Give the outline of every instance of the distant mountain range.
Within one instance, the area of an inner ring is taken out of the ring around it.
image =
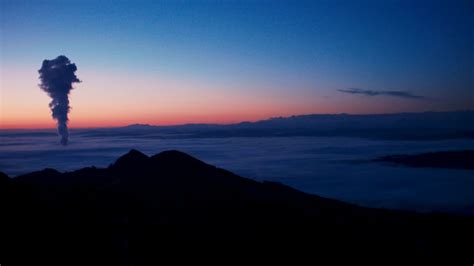
[[[233,124],[189,124],[169,126],[157,126],[145,124],[134,124],[122,127],[72,129],[72,134],[79,134],[86,137],[119,136],[147,138],[214,138],[237,137],[279,137],[302,136],[331,137],[355,137],[388,140],[416,140],[474,139],[474,111],[457,111],[455,112],[433,112],[411,113],[379,114],[358,115],[350,114],[314,114],[272,118],[254,122],[244,122]],[[0,130],[0,136],[37,136],[56,135],[55,130]]]
[[[455,112],[432,112],[362,115],[340,114],[317,114],[275,118],[254,122],[243,122],[235,124],[222,125],[216,124],[191,124],[171,126],[155,126],[144,124],[135,124],[123,127],[102,129],[90,129],[88,134],[97,135],[105,134],[110,135],[147,135],[151,137],[172,138],[236,137],[295,136],[350,137],[357,137],[379,139],[397,139],[428,140],[462,138],[474,138],[474,111],[459,111]]]
[[[333,253],[347,254],[352,253],[371,258],[374,254],[409,258],[413,256],[431,259],[444,256],[450,259],[472,259],[468,243],[473,239],[473,217],[416,213],[366,208],[301,192],[279,183],[254,181],[213,166],[178,151],[168,151],[149,157],[138,151],[132,150],[105,169],[91,167],[64,173],[49,169],[12,178],[0,173],[0,202],[2,209],[2,265],[27,265],[39,261],[47,261],[49,265],[153,265],[167,258],[178,260],[191,252],[212,257],[214,253],[242,259],[253,259],[257,256],[268,261],[277,261],[280,257],[314,259],[315,254],[321,256]]]

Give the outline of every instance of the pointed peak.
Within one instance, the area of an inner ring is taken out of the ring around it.
[[[137,150],[133,149],[132,148],[129,152],[122,156],[118,158],[112,166],[114,168],[120,167],[118,168],[127,167],[133,167],[138,165],[142,165],[144,163],[148,161],[149,157],[143,153]]]
[[[131,149],[128,153],[123,156],[127,156],[136,157],[148,158],[148,156],[141,152],[135,149]]]
[[[118,158],[116,162],[126,160],[144,160],[149,158],[148,156],[141,152],[135,149],[131,149],[129,152]]]

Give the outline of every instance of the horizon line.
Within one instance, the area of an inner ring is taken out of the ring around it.
[[[287,116],[274,116],[263,119],[249,120],[242,120],[237,122],[221,123],[202,123],[198,122],[192,123],[170,124],[158,125],[160,124],[140,123],[140,122],[114,126],[101,126],[79,127],[69,127],[69,129],[95,129],[114,128],[118,128],[132,126],[136,125],[140,126],[161,127],[185,126],[196,125],[218,125],[222,126],[229,125],[233,125],[243,123],[253,123],[257,122],[270,120],[275,119],[282,119],[300,116],[320,115],[333,116],[341,115],[358,116],[366,116],[370,115],[375,116],[389,115],[404,114],[412,114],[435,113],[451,113],[470,112],[474,112],[474,109],[466,109],[462,110],[442,111],[433,111],[433,110],[414,112],[415,111],[399,112],[368,113],[348,113],[344,112],[338,113],[313,113],[295,114]],[[4,128],[0,126],[0,130],[52,130],[56,129],[56,126],[46,127],[6,127]]]

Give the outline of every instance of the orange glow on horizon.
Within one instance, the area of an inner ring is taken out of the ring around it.
[[[154,116],[150,115],[139,117],[126,117],[98,118],[90,119],[86,117],[77,117],[71,118],[68,124],[70,128],[89,128],[112,127],[126,126],[132,124],[147,124],[159,126],[190,124],[197,124],[201,123],[210,124],[229,124],[247,121],[253,122],[254,121],[262,120],[274,117],[295,115],[295,113],[273,114],[266,113],[260,114],[242,114],[234,113],[209,115],[204,113],[192,113],[188,115],[176,114],[171,114],[162,116],[158,115]],[[8,120],[4,119],[0,122],[0,129],[43,129],[56,128],[56,122],[49,116],[39,119],[23,119],[19,120],[13,119]],[[298,113],[302,115],[307,113]]]
[[[433,110],[442,110],[438,108],[430,108],[429,103],[425,103],[424,110],[420,109],[417,101],[407,101],[403,99],[381,98],[377,101],[367,98],[344,95],[336,92],[335,96],[327,96],[312,89],[302,93],[295,93],[289,88],[266,84],[248,84],[230,85],[197,83],[191,80],[172,80],[157,76],[149,76],[138,73],[112,73],[92,70],[88,71],[78,71],[77,75],[83,82],[75,86],[71,93],[71,111],[69,115],[69,128],[114,127],[135,124],[172,125],[195,123],[229,124],[245,121],[255,121],[275,117],[317,113],[322,114],[350,113],[354,114],[404,112]],[[32,128],[56,128],[56,122],[52,119],[48,104],[52,100],[38,88],[37,66],[12,66],[7,70],[3,68],[0,92],[0,129]]]

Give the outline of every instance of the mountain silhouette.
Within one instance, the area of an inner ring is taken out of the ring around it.
[[[12,178],[0,172],[0,191],[3,217],[1,224],[3,230],[1,256],[4,265],[20,265],[44,262],[61,265],[147,265],[160,263],[165,259],[181,260],[192,254],[206,258],[215,258],[217,254],[240,259],[258,257],[277,262],[280,257],[299,258],[312,258],[334,253],[371,257],[375,255],[396,256],[414,256],[430,258],[444,256],[454,259],[472,259],[468,244],[473,238],[473,217],[441,214],[427,214],[362,207],[301,192],[285,185],[273,182],[260,182],[242,177],[208,164],[179,151],[166,151],[150,157],[136,150],[131,150],[107,168],[90,167],[71,172],[61,173],[51,168]]]

